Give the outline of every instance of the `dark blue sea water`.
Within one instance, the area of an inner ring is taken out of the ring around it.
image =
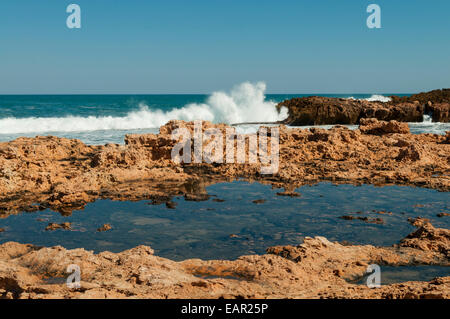
[[[191,120],[204,120],[231,124],[247,122],[273,122],[287,117],[285,109],[280,114],[276,112],[275,105],[283,100],[306,95],[302,94],[264,95],[265,85],[245,83],[228,92],[216,92],[210,95],[18,95],[0,95],[0,141],[8,141],[21,136],[52,135],[71,138],[77,138],[89,144],[122,143],[125,133],[157,133],[159,127],[172,119]],[[429,122],[410,124],[414,133],[426,132],[443,133],[450,128],[448,124],[433,123]],[[366,94],[321,94],[324,96],[364,99],[386,100],[389,94],[380,95]],[[257,125],[242,125],[237,128],[242,132],[256,130]]]

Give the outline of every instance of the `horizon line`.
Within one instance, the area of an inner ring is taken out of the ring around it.
[[[84,96],[107,95],[111,96],[130,95],[210,95],[215,92],[210,92],[208,93],[0,93],[0,96]],[[351,94],[368,95],[382,94],[385,95],[416,94],[416,92],[346,92],[342,93],[332,92],[321,92],[306,93],[296,92],[294,93],[266,93],[263,95],[353,95]],[[417,93],[426,92],[430,92],[428,91],[421,91]]]

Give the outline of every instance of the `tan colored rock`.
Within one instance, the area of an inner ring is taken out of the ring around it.
[[[339,125],[329,130],[316,128],[306,129],[291,129],[280,125],[280,160],[278,173],[271,175],[261,175],[261,163],[251,164],[194,164],[176,164],[167,157],[175,142],[170,135],[174,129],[183,127],[193,132],[194,123],[173,120],[160,129],[160,134],[127,135],[125,145],[88,146],[77,140],[52,137],[20,138],[10,142],[0,143],[0,218],[23,211],[51,209],[69,216],[73,210],[82,209],[86,204],[100,198],[119,200],[150,200],[164,195],[164,203],[170,201],[172,196],[184,196],[188,199],[197,200],[207,199],[206,186],[219,181],[232,181],[239,177],[285,188],[283,195],[294,195],[295,187],[325,181],[359,184],[364,183],[414,185],[448,191],[450,187],[450,146],[447,136],[428,134],[415,135],[407,133],[403,123],[368,121],[368,125],[362,125],[360,130],[353,131]],[[204,121],[202,129],[217,128],[224,132],[229,127],[223,124],[216,125]],[[372,130],[381,130],[381,135],[363,134]]]
[[[448,247],[449,235],[448,230],[439,229],[419,220],[417,231],[407,237],[399,246],[385,247],[350,245],[345,246],[319,236],[314,238],[306,237],[303,243],[297,246],[280,246],[268,248],[266,255],[243,256],[235,260],[208,260],[192,259],[176,262],[156,256],[150,247],[141,246],[119,253],[104,252],[97,254],[81,249],[67,250],[61,247],[44,248],[10,242],[0,245],[0,297],[7,298],[229,298],[440,298],[450,298],[450,277],[437,278],[429,282],[408,282],[383,286],[377,289],[371,289],[366,286],[348,283],[364,275],[367,265],[374,263],[393,266],[420,264],[450,266],[449,256],[440,247]],[[81,271],[81,289],[69,289],[65,283],[67,265],[77,264]],[[49,283],[51,278],[60,278],[59,283]],[[433,246],[426,246],[433,237]]]
[[[414,226],[419,227],[416,231],[409,235],[400,242],[400,247],[411,247],[425,251],[436,251],[444,255],[448,258],[450,258],[450,229],[437,229],[432,226],[428,219],[420,218],[415,219],[410,219],[410,221]]]
[[[44,229],[47,231],[51,230],[49,231],[60,229],[67,230],[71,230],[71,223],[69,222],[65,222],[60,224],[54,223],[49,223],[47,227]]]
[[[393,120],[388,122],[383,121],[379,121],[374,118],[362,118],[360,121],[360,125],[359,127],[360,131],[364,134],[380,135],[397,133],[398,134],[406,134],[410,133],[409,127],[407,123],[398,122]]]
[[[108,223],[109,224],[105,224],[97,229],[98,232],[104,232],[112,229],[112,226]]]

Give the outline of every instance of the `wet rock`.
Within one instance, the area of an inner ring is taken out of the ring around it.
[[[219,202],[220,203],[225,202],[225,200],[217,198],[215,198],[211,201],[215,202]]]
[[[184,199],[187,201],[197,201],[197,202],[201,201],[205,201],[209,200],[210,196],[207,194],[185,194]]]
[[[108,223],[109,224],[105,224],[97,229],[97,232],[103,232],[108,231],[112,229],[112,226]]]
[[[172,201],[169,201],[165,203],[166,207],[169,209],[175,209],[177,205],[178,204]]]
[[[147,204],[150,205],[160,205],[167,202],[171,201],[171,197],[166,195],[152,195],[150,199],[151,201]]]
[[[256,200],[253,200],[252,203],[257,204],[262,204],[266,202],[266,200],[264,199],[260,199]]]
[[[277,192],[276,195],[280,196],[295,197],[299,197],[302,195],[296,192],[290,191],[285,191],[283,192]]]
[[[51,231],[59,229],[67,230],[71,230],[71,223],[69,222],[65,222],[60,224],[56,223],[49,223],[47,227],[44,229],[47,231]]]
[[[446,135],[445,140],[441,143],[446,144],[450,144],[450,131],[446,131]]]
[[[450,213],[441,213],[437,214],[437,217],[441,217],[450,216]]]
[[[384,215],[392,215],[393,213],[394,212],[386,211],[373,211],[374,213]]]
[[[39,206],[35,205],[30,205],[32,206],[27,206],[21,209],[25,212],[35,212],[39,210]]]
[[[344,216],[340,216],[339,218],[345,220],[360,220],[366,222],[364,223],[379,224],[384,224],[384,220],[381,218],[373,218],[357,216],[345,215]]]

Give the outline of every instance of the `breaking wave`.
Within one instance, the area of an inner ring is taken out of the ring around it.
[[[139,110],[129,112],[126,116],[121,117],[109,116],[92,116],[84,117],[80,116],[50,117],[8,118],[0,119],[0,134],[12,134],[46,132],[76,132],[106,130],[129,130],[157,128],[172,120],[183,120],[187,121],[200,120],[230,124],[248,122],[273,122],[281,120],[287,117],[287,108],[282,108],[279,114],[276,109],[276,103],[265,99],[266,84],[262,82],[254,83],[245,82],[237,86],[228,93],[222,92],[215,92],[208,97],[205,103],[199,104],[190,104],[167,111],[159,109],[150,109],[146,104],[140,104]]]
[[[388,97],[382,95],[374,94],[367,98],[363,98],[359,100],[373,101],[386,102],[388,102],[392,100],[390,99],[392,98]],[[347,99],[351,99],[355,100],[356,99],[352,96]]]

